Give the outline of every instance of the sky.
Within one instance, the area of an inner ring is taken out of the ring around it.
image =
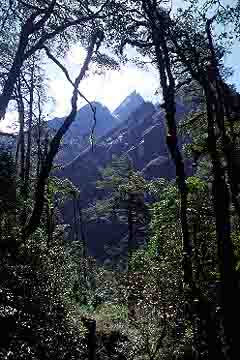
[[[142,69],[131,63],[121,66],[119,71],[115,70],[107,70],[103,75],[94,74],[94,64],[92,73],[90,65],[90,73],[88,77],[81,82],[80,89],[89,101],[98,101],[113,111],[132,91],[137,90],[144,99],[154,102],[160,101],[160,96],[154,94],[159,88],[159,76],[157,70],[152,66],[148,66],[148,69]],[[50,117],[56,116],[61,117],[67,114],[70,109],[70,100],[72,93],[72,88],[61,72],[53,65],[49,82],[49,93],[55,100],[55,105],[50,112]],[[78,73],[85,56],[85,50],[77,45],[70,50],[63,62],[69,70],[72,79],[75,79]],[[232,48],[232,52],[225,59],[225,64],[233,69],[233,75],[228,81],[235,84],[238,90],[240,90],[240,81],[239,77],[240,69],[240,44],[236,43]],[[128,49],[128,54],[136,55],[134,49]],[[82,106],[85,102],[79,100],[79,106]]]
[[[95,73],[96,67],[94,64],[90,65],[89,72],[89,76],[81,82],[80,87],[81,92],[91,101],[98,101],[109,108],[112,112],[132,91],[136,90],[147,100],[156,101],[155,91],[159,88],[159,79],[158,74],[152,66],[147,70],[138,68],[135,64],[130,63],[125,65],[121,65],[119,70],[107,70],[101,75]],[[72,92],[72,87],[67,81],[62,73],[61,74],[56,67],[52,69],[49,82],[50,95],[55,99],[55,108],[51,116],[64,116],[70,109],[70,99]],[[75,79],[80,69],[86,54],[83,48],[76,45],[69,51],[64,60],[64,64],[68,68],[72,79]],[[134,49],[128,49],[128,56],[134,56],[135,52]]]
[[[129,63],[125,65],[121,65],[120,70],[107,70],[103,75],[94,74],[94,65],[90,66],[90,73],[88,77],[81,82],[80,89],[87,98],[91,101],[98,101],[113,111],[132,91],[137,90],[144,99],[155,102],[160,101],[160,96],[154,94],[159,88],[159,76],[157,70],[152,66],[148,66],[148,69],[142,69],[138,67],[133,63]],[[61,117],[67,114],[70,109],[70,100],[72,93],[72,87],[68,82],[63,74],[60,70],[56,69],[56,65],[52,64],[49,78],[49,90],[50,94],[55,100],[55,106],[49,113],[50,117],[56,116]],[[64,64],[68,68],[72,79],[76,77],[83,61],[85,57],[85,53],[84,49],[76,45],[69,51],[64,60]],[[231,67],[234,71],[233,76],[229,79],[240,91],[240,82],[239,78],[240,68],[240,47],[238,42],[232,48],[232,53],[227,56],[225,60],[225,64]],[[128,56],[135,56],[137,52],[132,48],[128,48],[127,52]],[[84,101],[79,101],[79,106],[83,105]]]
[[[108,107],[110,111],[114,111],[117,107],[129,94],[135,90],[146,100],[154,102],[159,101],[159,96],[154,95],[159,86],[159,79],[157,71],[150,65],[146,70],[141,69],[131,62],[125,65],[121,65],[119,70],[105,70],[101,75],[96,73],[96,65],[90,64],[88,75],[81,83],[79,89],[89,101],[97,101]],[[46,65],[47,69],[49,96],[53,98],[54,102],[50,101],[47,111],[47,115],[49,119],[56,117],[63,117],[67,115],[71,106],[72,86],[68,81],[63,73],[54,63],[47,61]],[[74,81],[80,70],[86,55],[86,51],[79,45],[75,45],[66,55],[63,59],[59,59],[68,70],[71,78]],[[17,111],[8,111],[4,120],[1,121],[0,130],[8,132],[14,129],[13,122],[17,123]],[[136,51],[132,48],[127,50],[129,57],[135,57]],[[78,108],[87,103],[82,99],[78,99]]]
[[[136,90],[142,95],[145,100],[149,100],[155,102],[160,100],[159,96],[153,95],[159,87],[159,77],[158,73],[154,67],[148,67],[148,70],[142,70],[132,63],[125,64],[127,65],[122,65],[120,71],[108,71],[102,75],[93,74],[94,70],[94,66],[90,67],[93,71],[80,85],[80,89],[90,101],[98,101],[109,108],[112,112],[132,91]],[[49,85],[50,94],[55,100],[55,108],[52,108],[49,115],[51,117],[58,116],[60,117],[66,115],[70,109],[70,99],[72,92],[71,86],[67,81],[64,76],[54,65],[50,65],[51,67]],[[73,80],[78,73],[85,56],[85,50],[76,44],[68,53],[64,59],[64,63],[68,69]],[[228,81],[233,82],[240,91],[240,83],[239,79],[240,67],[240,48],[238,42],[232,47],[232,52],[225,60],[225,64],[232,67],[234,74]],[[172,10],[174,13],[177,8],[186,6],[184,0],[171,0]],[[136,50],[130,47],[126,49],[128,57],[138,56]],[[237,0],[220,0],[223,6],[235,4]],[[79,106],[83,105],[82,101]]]

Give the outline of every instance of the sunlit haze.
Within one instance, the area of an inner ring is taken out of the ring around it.
[[[96,67],[93,63],[89,69],[89,75],[81,82],[80,89],[85,96],[91,101],[97,101],[108,107],[112,112],[132,91],[136,90],[147,100],[153,100],[155,91],[159,86],[159,81],[157,72],[151,67],[148,71],[138,68],[135,64],[122,65],[119,70],[106,70],[102,75],[96,74]],[[51,69],[49,85],[50,90],[50,94],[55,100],[55,106],[51,116],[63,116],[70,110],[70,99],[72,92],[72,87],[65,78],[65,77],[55,66],[51,64]],[[68,53],[65,59],[65,64],[68,69],[72,79],[74,79],[78,73],[85,56],[85,52],[82,48],[75,46]],[[83,101],[79,101],[80,105],[84,103]]]

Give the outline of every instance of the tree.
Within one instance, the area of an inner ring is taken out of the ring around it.
[[[92,35],[85,60],[79,74],[75,80],[73,93],[71,101],[72,110],[71,111],[64,121],[64,122],[55,135],[51,141],[49,145],[49,149],[43,162],[39,176],[37,180],[36,190],[35,195],[35,201],[33,211],[30,218],[23,231],[24,235],[24,239],[28,237],[36,230],[39,225],[43,209],[44,201],[44,197],[46,182],[49,176],[53,163],[55,157],[57,153],[62,139],[64,135],[67,131],[71,125],[75,118],[77,110],[77,101],[79,92],[78,87],[86,72],[91,61],[96,46],[98,47],[99,36],[103,33],[97,31]]]
[[[193,79],[201,86],[204,92],[207,112],[208,136],[207,148],[212,161],[213,171],[213,200],[215,205],[216,219],[216,236],[218,244],[218,261],[222,282],[219,301],[225,309],[223,316],[226,320],[225,326],[225,334],[228,339],[228,344],[237,341],[233,340],[235,336],[231,331],[228,321],[234,314],[228,301],[228,294],[236,289],[236,284],[234,285],[235,270],[233,248],[231,240],[230,219],[230,193],[228,188],[225,169],[223,167],[219,156],[217,144],[219,138],[223,145],[224,157],[227,164],[227,173],[230,181],[231,195],[236,208],[238,207],[237,195],[232,185],[231,156],[227,146],[231,143],[231,139],[225,130],[224,118],[225,114],[230,120],[233,109],[228,97],[229,91],[221,75],[223,72],[222,59],[224,52],[222,46],[212,44],[211,24],[217,18],[218,13],[211,19],[207,19],[205,13],[201,13],[192,5],[185,12],[181,11],[179,16],[171,17],[167,10],[161,7],[162,3],[141,1],[128,8],[130,12],[137,14],[134,19],[132,15],[131,26],[127,27],[124,35],[123,44],[128,43],[140,49],[141,53],[150,55],[150,48],[154,51],[154,62],[159,70],[164,102],[170,135],[177,134],[173,127],[176,127],[174,105],[176,88],[175,84],[177,72],[173,70],[173,65],[177,64],[176,70],[180,69],[180,74],[184,74],[186,83]],[[171,142],[172,136],[168,140],[169,149],[175,162],[180,187],[180,191],[183,201],[182,223],[184,244],[185,266],[185,284],[189,284],[191,289],[196,293],[195,285],[192,281],[192,249],[191,238],[187,229],[187,214],[186,209],[187,191],[183,165],[176,147],[176,140]],[[215,130],[216,126],[220,136],[218,137]],[[197,14],[193,14],[195,9]]]
[[[224,101],[219,70],[217,63],[217,58],[214,51],[210,29],[211,22],[207,19],[206,24],[206,31],[208,40],[207,47],[210,65],[200,63],[197,57],[200,54],[196,53],[194,59],[196,59],[195,65],[197,70],[193,69],[193,67],[190,63],[190,59],[183,60],[194,78],[199,81],[204,90],[205,94],[207,112],[208,134],[208,150],[211,157],[213,169],[213,199],[215,207],[216,221],[216,231],[218,246],[218,260],[222,286],[219,301],[223,309],[223,316],[225,325],[225,334],[228,339],[229,350],[234,352],[234,335],[231,331],[231,328],[227,322],[233,315],[231,306],[228,302],[229,294],[234,291],[235,287],[234,282],[235,274],[234,256],[230,233],[230,214],[229,210],[230,200],[230,196],[228,187],[226,183],[226,176],[219,157],[215,127],[216,125],[220,132],[223,141],[226,145],[229,141],[225,132],[224,116],[228,113],[224,109]],[[226,161],[229,163],[229,156],[225,152]]]
[[[103,2],[95,12],[90,9],[96,3],[89,1],[81,5],[76,1],[69,6],[67,1],[60,5],[56,0],[42,2],[37,1],[30,4],[21,0],[14,1],[10,0],[5,0],[1,6],[2,13],[6,15],[2,19],[2,34],[4,29],[8,29],[12,22],[18,35],[15,39],[17,39],[13,47],[9,48],[7,43],[8,39],[2,36],[2,47],[6,53],[11,54],[11,62],[7,63],[2,76],[4,80],[3,84],[2,93],[0,97],[0,117],[3,118],[13,93],[14,87],[20,75],[20,72],[24,62],[31,58],[34,54],[41,50],[47,45],[51,45],[52,48],[58,47],[58,52],[60,49],[58,40],[61,39],[61,45],[68,47],[70,42],[73,38],[77,39],[86,40],[86,32],[82,31],[88,25],[92,32],[95,25],[97,27],[95,22],[105,17],[104,11],[107,2]],[[72,30],[73,28],[77,30],[73,34]]]
[[[102,169],[101,180],[97,181],[97,189],[101,191],[102,193],[101,199],[96,201],[95,205],[85,209],[85,217],[93,219],[100,217],[109,218],[113,224],[118,223],[126,224],[128,229],[126,235],[127,245],[127,249],[123,249],[124,256],[127,255],[127,264],[125,264],[126,269],[130,264],[131,253],[138,247],[146,246],[147,229],[147,225],[149,221],[149,215],[147,206],[144,197],[147,185],[146,181],[140,173],[136,172],[132,169],[131,159],[124,156],[122,158],[113,158],[111,164]]]
[[[179,146],[178,141],[176,121],[176,106],[175,102],[176,88],[173,70],[171,49],[169,46],[169,38],[168,33],[171,22],[169,15],[161,6],[163,4],[152,1],[140,1],[135,8],[140,19],[132,19],[132,24],[130,27],[130,38],[128,32],[128,37],[123,40],[123,45],[128,43],[138,48],[148,50],[148,55],[151,48],[153,51],[153,58],[159,73],[160,83],[162,89],[164,102],[162,106],[164,108],[166,121],[168,128],[168,134],[166,140],[169,151],[176,167],[177,180],[181,202],[181,224],[183,240],[183,255],[184,287],[186,294],[186,304],[185,309],[187,318],[190,316],[189,306],[193,301],[195,289],[192,272],[192,247],[191,238],[189,234],[187,214],[187,198],[188,192],[186,184],[186,177],[182,155]],[[147,32],[143,36],[143,30]]]

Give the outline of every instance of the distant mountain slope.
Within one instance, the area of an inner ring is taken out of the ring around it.
[[[94,125],[94,119],[92,110],[89,104],[82,107],[78,112],[76,118],[65,136],[62,145],[61,149],[58,155],[57,161],[65,163],[71,160],[76,157],[85,146],[89,143],[89,139],[93,128],[94,127],[94,137],[97,139],[107,133],[111,129],[118,125],[118,120],[114,117],[112,115],[108,108],[104,106],[98,102],[93,102],[92,105],[96,110],[96,123],[95,128]],[[55,133],[63,123],[64,118],[56,118],[48,121],[48,126],[51,132]]]
[[[81,135],[89,134],[93,125],[93,113],[91,108],[89,104],[84,105],[78,112],[76,118],[69,131],[66,137],[70,138],[75,135],[74,131],[77,131]],[[95,130],[96,135],[100,136],[115,124],[111,122],[114,120],[112,115],[109,109],[105,106],[98,102],[92,102],[91,104],[96,110],[96,115],[97,121],[96,125]],[[56,118],[47,122],[49,127],[49,128],[58,129],[62,124],[65,118]]]
[[[96,123],[94,126],[94,118],[91,106],[88,104],[82,107],[77,113],[76,118],[62,141],[60,149],[55,160],[56,163],[65,164],[71,161],[81,153],[90,143],[90,137],[93,130],[93,137],[96,142],[112,130],[116,128],[133,114],[139,106],[145,103],[142,97],[135,91],[127,97],[117,108],[113,113],[105,106],[98,102],[92,102],[91,104],[96,110]],[[53,136],[63,123],[65,118],[55,118],[46,122],[50,135]],[[10,137],[2,136],[0,131],[0,147],[15,149],[14,145],[15,141]]]
[[[127,120],[130,115],[145,102],[143,98],[134,90],[130,95],[126,97],[122,103],[114,110],[113,115],[122,121]]]
[[[65,136],[60,150],[57,156],[56,162],[64,164],[72,160],[79,155],[84,148],[90,144],[90,136],[94,128],[94,139],[97,140],[108,133],[108,132],[117,127],[123,122],[130,118],[133,113],[142,105],[146,103],[144,100],[135,90],[121,103],[113,113],[105,106],[98,102],[91,102],[92,106],[96,109],[96,123],[94,127],[94,119],[93,112],[90,105],[88,104],[82,107],[78,112],[76,118]],[[62,124],[65,118],[56,118],[48,121],[48,126],[52,135],[56,132]]]
[[[93,151],[91,147],[86,147],[74,160],[66,165],[62,170],[57,173],[58,176],[68,178],[77,186],[81,189],[82,193],[81,200],[84,207],[102,195],[96,190],[96,181],[101,178],[101,168],[110,163],[113,157],[128,156],[132,159],[133,164],[135,168],[143,173],[146,178],[152,178],[165,177],[171,179],[176,176],[175,167],[169,155],[165,140],[166,136],[165,120],[163,110],[148,102],[143,102],[139,106],[126,120],[121,122],[117,127],[111,130],[99,139],[94,147]],[[90,222],[87,226],[87,238],[89,254],[104,262],[107,257],[105,249],[110,242],[112,247],[117,247],[122,238],[126,230],[122,224],[114,225],[101,219],[96,222]],[[66,204],[64,215],[66,223],[71,223],[73,218],[72,205]],[[185,111],[183,104],[177,104],[177,116],[180,120]],[[191,164],[186,162],[188,174],[191,174]]]

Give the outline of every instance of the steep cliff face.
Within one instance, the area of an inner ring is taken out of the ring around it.
[[[164,177],[170,179],[175,177],[175,168],[169,156],[168,150],[165,142],[166,134],[164,115],[161,107],[157,108],[152,104],[148,102],[142,102],[131,114],[127,119],[99,139],[93,149],[89,146],[84,149],[74,160],[66,165],[62,170],[58,172],[58,176],[68,178],[77,186],[82,190],[82,205],[86,206],[95,199],[99,198],[99,193],[96,189],[95,182],[101,178],[101,168],[106,166],[111,161],[113,157],[127,156],[131,158],[134,168],[142,172],[146,178],[155,178]],[[88,250],[89,254],[103,260],[107,257],[106,251],[106,247],[119,247],[126,233],[126,229],[123,225],[117,224],[112,224],[100,218],[97,222],[89,222],[86,228],[88,243]],[[73,214],[71,209],[71,205],[67,203],[65,211],[65,221],[71,223]],[[177,104],[177,116],[179,120],[185,112],[184,108],[181,104]],[[188,174],[191,174],[191,164],[186,163]]]
[[[135,91],[133,91],[130,95],[126,97],[122,103],[114,110],[113,115],[119,119],[123,120],[121,121],[127,120],[132,113],[142,105],[144,104],[144,99]]]

